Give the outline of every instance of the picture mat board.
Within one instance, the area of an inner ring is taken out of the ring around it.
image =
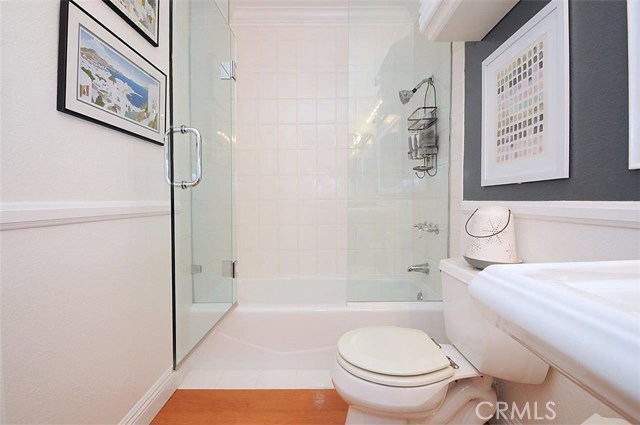
[[[482,137],[481,186],[488,186],[565,178],[569,177],[569,62],[568,39],[568,5],[566,1],[554,0],[545,7],[487,58],[482,62]],[[497,129],[498,115],[497,74],[541,39],[545,42],[543,89],[544,113],[543,152],[532,156],[521,157],[498,163]]]
[[[74,3],[70,1],[62,0],[61,7],[60,39],[58,95],[58,110],[126,133],[162,145],[166,124],[165,110],[166,106],[166,75],[145,59]],[[84,71],[80,70],[80,37],[82,31],[93,34],[123,58],[123,62],[128,62],[135,68],[159,82],[159,88],[157,96],[159,117],[157,130],[144,125],[84,100],[80,100],[81,96],[79,85],[83,78]]]

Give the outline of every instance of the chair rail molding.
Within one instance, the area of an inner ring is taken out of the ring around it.
[[[541,220],[588,224],[609,227],[618,227],[634,229],[640,229],[640,202],[631,201],[627,202],[603,201],[476,201],[464,200],[460,206],[460,212],[465,213],[471,213],[478,207],[494,205],[498,205],[510,208],[517,217]]]
[[[149,201],[111,201],[89,202],[20,202],[0,203],[0,231],[23,229],[113,220],[169,215],[171,211],[171,205],[169,201]]]

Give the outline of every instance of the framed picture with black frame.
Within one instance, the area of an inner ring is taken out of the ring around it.
[[[61,0],[57,110],[162,145],[166,124],[165,110],[167,79],[166,75],[127,44],[71,0]]]
[[[159,45],[158,39],[159,29],[159,0],[102,0],[109,6],[155,47]]]

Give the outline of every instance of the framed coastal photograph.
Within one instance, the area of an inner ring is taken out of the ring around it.
[[[482,137],[481,186],[489,186],[556,179],[569,178],[569,56],[568,1],[553,0],[482,62]]]
[[[636,1],[627,1],[628,33],[628,51],[629,85],[629,169],[640,169],[640,55],[639,51],[640,47],[640,2]]]
[[[69,0],[61,0],[61,6],[57,109],[61,111],[155,143],[162,144],[166,125],[165,110],[167,76],[73,2]]]
[[[159,17],[159,9],[158,4],[160,0],[103,0],[108,5],[154,46],[158,47]]]

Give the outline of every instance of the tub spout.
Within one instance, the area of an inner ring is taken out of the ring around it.
[[[407,272],[418,272],[426,274],[429,274],[429,263],[423,263],[425,264],[412,265],[408,267]]]

